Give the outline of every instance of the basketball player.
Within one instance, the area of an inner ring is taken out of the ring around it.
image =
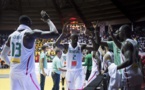
[[[107,63],[106,63],[109,59],[109,62],[113,63],[114,62],[113,59],[113,53],[108,50],[110,49],[106,46],[102,48],[103,59],[102,66],[103,71],[106,71],[108,67]]]
[[[105,77],[103,81],[104,85],[104,88],[107,89],[108,87],[109,79],[110,81],[109,75],[107,71],[108,71],[108,67],[109,67],[107,62],[113,63],[113,54],[110,50],[109,52],[109,49],[106,45],[103,49],[102,47],[103,60],[102,65],[102,74],[106,76]]]
[[[67,55],[65,50],[63,50],[61,58],[62,65],[65,69],[66,65],[66,55]],[[61,74],[62,84],[62,90],[64,90],[64,86],[66,74],[66,72],[62,72]]]
[[[100,43],[101,46],[107,46],[109,49],[113,51],[114,57],[114,62],[116,65],[120,65],[121,64],[120,55],[120,48],[118,48],[114,41],[101,41]],[[113,38],[117,38],[119,41],[118,30],[113,34],[111,34],[112,39]],[[100,39],[101,40],[101,36]],[[111,27],[111,29],[112,29],[112,28]],[[120,71],[121,73],[121,70]]]
[[[92,68],[90,76],[85,87],[91,83],[97,76],[99,73],[100,75],[100,69],[101,69],[100,65],[101,67],[101,62],[100,58],[99,53],[98,51],[93,51],[92,54],[93,55],[92,60]]]
[[[58,39],[57,40],[55,44],[57,46],[65,47],[67,52],[66,63],[66,70],[67,68],[66,77],[67,87],[68,89],[66,90],[83,90],[83,86],[84,82],[83,77],[82,62],[82,53],[83,49],[93,50],[97,50],[98,46],[98,44],[97,46],[93,38],[91,39],[92,41],[93,47],[89,47],[85,45],[80,45],[78,42],[78,34],[74,33],[71,34],[71,42],[68,44],[64,45],[60,44],[60,42],[65,35],[67,35],[66,27],[66,23],[63,28],[62,33]]]
[[[130,26],[126,25],[122,25],[119,29],[119,36],[120,40],[124,43],[119,42],[116,38],[113,39],[116,44],[121,50],[121,58],[122,64],[117,66],[117,70],[122,69],[122,74],[123,86],[123,90],[141,90],[141,84],[143,80],[142,73],[141,74],[141,69],[139,68],[138,59],[138,51],[137,42],[131,38],[131,30]],[[111,34],[113,34],[111,28],[110,30]]]
[[[34,30],[31,29],[32,22],[30,18],[28,16],[24,15],[20,16],[19,21],[20,24],[16,31],[15,31],[11,34],[6,42],[6,43],[2,51],[2,56],[5,61],[10,65],[10,74],[11,86],[11,90],[40,90],[40,86],[37,80],[35,72],[35,63],[34,56],[35,46],[35,42],[36,38],[52,38],[57,31],[56,28],[52,22],[49,18],[45,11],[43,11],[41,12],[42,18],[42,20],[48,24],[50,28],[50,31]],[[7,54],[9,53],[10,50],[11,54],[10,52],[11,57],[9,61]]]

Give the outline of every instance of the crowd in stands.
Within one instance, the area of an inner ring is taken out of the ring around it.
[[[53,49],[53,43],[54,43],[56,39],[52,38],[54,39],[48,39],[50,40],[44,39],[38,39],[36,40],[35,51],[35,61],[38,62],[39,62],[40,50],[41,52],[40,48],[42,47],[42,45],[46,44],[44,45],[48,45],[49,50],[48,51],[47,58],[48,62],[52,62],[52,60],[55,55],[55,51]],[[135,27],[137,28],[134,28],[134,32],[132,36],[134,39],[138,41],[139,47],[140,52],[145,52],[145,39],[144,35],[145,37],[144,32],[145,32],[144,28],[139,27]],[[79,43],[84,43],[91,44],[91,40],[88,40],[88,36],[87,38],[84,34],[80,34],[79,39]],[[2,50],[3,46],[4,43],[8,35],[4,35],[6,34],[2,35],[1,33],[0,38],[0,51]],[[108,30],[105,30],[102,37],[102,40],[108,40],[109,36]],[[70,37],[66,38],[63,40],[62,39],[62,43],[66,43],[70,42],[69,38]],[[5,64],[3,62],[5,61],[0,60],[2,61],[1,64],[1,65]],[[113,30],[117,30],[116,28]]]

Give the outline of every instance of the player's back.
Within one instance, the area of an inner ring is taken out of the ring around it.
[[[10,61],[11,59],[11,64],[10,64],[12,72],[13,71],[18,72],[22,72],[27,74],[29,72],[33,71],[34,67],[34,46],[30,49],[26,48],[23,43],[24,41],[23,42],[25,32],[28,32],[32,30],[30,29],[26,29],[22,31],[19,31],[17,30],[9,36],[11,37],[10,43],[11,57]]]

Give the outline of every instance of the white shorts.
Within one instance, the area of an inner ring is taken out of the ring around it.
[[[62,71],[61,73],[61,77],[64,78],[66,77],[66,72]],[[62,68],[66,70],[66,67],[64,67]]]
[[[82,74],[84,74],[82,69],[81,69],[74,71],[69,71],[69,69],[66,73],[66,77],[67,87],[68,89],[66,90],[77,90],[75,89],[83,90],[84,79],[84,75]]]
[[[27,75],[23,73],[13,72],[11,71],[10,75],[11,85],[11,90],[40,90],[40,86],[37,80],[36,75],[35,73],[27,74]]]
[[[66,72],[61,72],[61,77],[64,78],[66,77]]]

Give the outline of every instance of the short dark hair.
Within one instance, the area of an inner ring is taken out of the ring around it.
[[[56,55],[59,51],[60,52],[62,51],[60,49],[56,49],[55,51]]]
[[[43,45],[41,49],[42,50],[44,50],[49,46]]]
[[[108,41],[113,41],[111,36],[109,36],[108,39]]]
[[[19,17],[19,22],[20,24],[24,24],[30,26],[31,21],[30,17],[27,16],[27,15],[23,15]]]
[[[101,44],[101,49],[104,50],[105,50],[105,46],[102,46]]]
[[[87,53],[90,54],[91,52],[91,50],[88,50]]]

